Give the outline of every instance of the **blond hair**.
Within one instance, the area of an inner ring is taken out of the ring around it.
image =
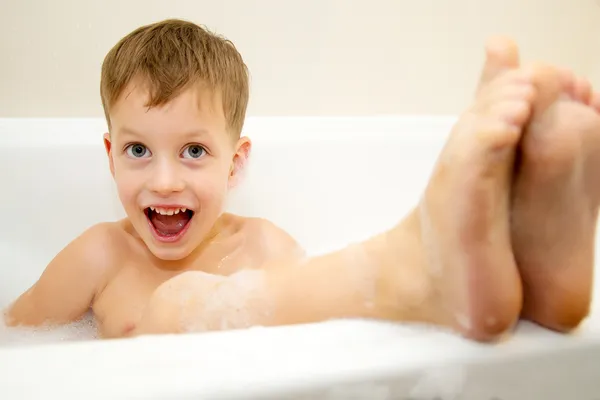
[[[249,95],[249,81],[247,68],[232,42],[213,33],[193,23],[177,19],[169,19],[138,28],[121,39],[107,54],[102,65],[100,90],[105,116],[110,129],[109,111],[131,79],[140,78],[148,87],[149,93],[148,108],[165,104],[193,85],[207,85],[210,90],[221,92],[223,109],[229,130],[235,135],[239,136],[243,127]]]

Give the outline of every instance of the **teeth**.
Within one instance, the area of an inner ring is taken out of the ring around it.
[[[150,210],[162,215],[166,215],[170,216],[178,214],[180,212],[186,212],[187,208],[168,209],[164,208],[160,208],[152,207],[151,205]]]

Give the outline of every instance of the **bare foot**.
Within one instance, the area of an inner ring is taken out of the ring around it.
[[[595,170],[600,167],[600,95],[592,93],[589,83],[562,72],[564,92],[549,106],[536,107],[519,149],[513,195],[511,226],[513,249],[523,281],[524,297],[523,317],[554,330],[568,331],[574,328],[586,317],[590,305],[593,280],[594,244],[600,190],[594,178]],[[489,42],[487,48],[487,60],[481,82],[481,86],[502,72],[519,67],[518,47],[509,39],[497,38]]]
[[[595,236],[600,195],[600,182],[597,175],[600,165],[600,116],[597,109],[590,105],[592,98],[590,85],[586,81],[566,75],[566,79],[572,82],[570,89],[544,110],[535,110],[533,119],[524,135],[514,188],[512,224],[513,248],[523,281],[524,293],[523,317],[551,329],[565,332],[577,327],[588,314],[591,301],[593,278]]]
[[[555,71],[549,68],[535,68],[530,70],[514,70],[499,74],[481,87],[472,106],[458,121],[439,159],[420,206],[420,218],[424,249],[427,254],[430,272],[437,290],[439,307],[444,311],[440,314],[451,316],[444,324],[452,326],[468,337],[480,340],[490,339],[510,328],[518,319],[522,304],[521,283],[511,247],[509,220],[510,194],[516,149],[520,140],[523,127],[530,117],[533,102],[537,96],[537,83],[552,80]]]

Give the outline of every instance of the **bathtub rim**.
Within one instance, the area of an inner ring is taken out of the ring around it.
[[[119,394],[139,398],[194,398],[247,398],[251,392],[253,398],[263,398],[303,391],[316,391],[331,385],[352,385],[380,380],[391,382],[405,379],[418,381],[432,371],[450,371],[495,363],[501,368],[510,368],[511,363],[528,361],[544,355],[559,359],[575,349],[600,355],[600,337],[572,337],[546,332],[542,334],[535,329],[517,337],[517,344],[501,344],[494,346],[466,341],[454,335],[436,334],[428,338],[399,335],[393,339],[394,329],[387,323],[351,320],[326,323],[184,335],[150,336],[137,338],[0,348],[0,386],[10,390],[10,394],[31,393],[31,378],[36,377],[36,390],[63,396],[80,396],[93,390],[98,398],[118,398]],[[298,350],[294,344],[303,336],[312,337],[334,331],[340,332],[355,327],[382,338],[381,342],[352,349],[344,346],[335,349],[317,348]],[[409,354],[428,343],[434,348],[446,350],[444,355],[429,351],[426,357],[400,361],[397,356]],[[74,378],[78,384],[71,386],[61,384],[61,377]],[[260,360],[259,355],[274,347],[278,350]],[[97,376],[112,384],[98,385]],[[440,345],[431,340],[436,337],[445,343]],[[361,365],[351,363],[353,359],[361,360]],[[197,376],[205,377],[204,382],[198,382]],[[238,361],[234,367],[226,362]],[[533,340],[536,335],[542,340]]]

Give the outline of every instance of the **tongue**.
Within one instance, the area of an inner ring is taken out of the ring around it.
[[[175,235],[183,229],[190,218],[187,212],[181,212],[177,214],[169,216],[170,215],[162,215],[152,211],[151,216],[151,221],[155,228],[158,233],[164,236]]]

